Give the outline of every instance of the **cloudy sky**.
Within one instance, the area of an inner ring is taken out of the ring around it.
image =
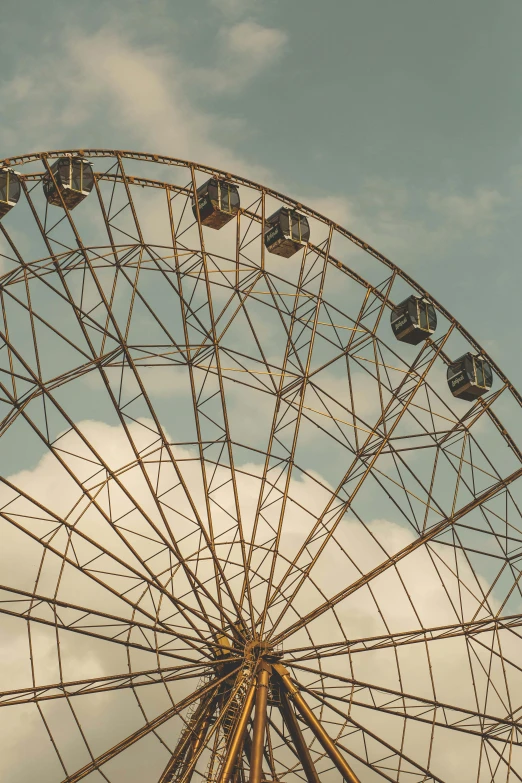
[[[1,16],[1,157],[57,148],[101,148],[151,151],[210,165],[255,179],[323,212],[386,254],[436,297],[494,357],[515,385],[522,388],[522,369],[519,361],[520,253],[522,193],[521,6],[518,0],[437,0],[321,0],[115,0],[109,3],[98,0],[4,0]],[[381,581],[376,601],[385,609],[386,621],[379,619],[368,595],[343,605],[342,620],[361,636],[397,629],[454,622],[458,604],[462,614],[499,610],[503,582],[488,600],[491,576],[486,567],[475,576],[459,554],[452,563],[441,546],[408,561],[400,575],[415,593],[414,608],[397,573]],[[367,658],[353,665],[352,675],[366,682],[378,676],[383,687],[398,687],[395,674],[400,667],[412,692],[474,708],[473,688],[497,715],[507,713],[508,680],[490,697],[487,675],[470,683],[468,652],[463,645],[433,657],[405,653],[400,663]],[[16,721],[1,715],[8,746],[2,769],[12,783],[24,783],[42,767],[42,783],[53,783],[91,759],[65,705],[47,709],[52,732],[62,735],[63,760],[59,763],[36,711],[18,711]],[[394,518],[387,496],[379,507],[369,489],[365,531],[352,517],[339,534],[339,552],[317,570],[330,594],[414,540],[414,533]],[[14,429],[15,447],[4,446],[1,465],[10,464],[13,481],[63,517],[74,510],[79,491],[50,458],[42,459]],[[140,726],[141,720],[165,709],[164,694],[144,687],[143,705],[100,697],[76,699],[80,724],[86,726],[94,755]],[[99,449],[100,457],[120,467],[130,459],[127,440],[114,420],[94,421],[101,385],[91,384],[70,402],[75,424]],[[77,638],[63,642],[69,679],[113,675],[125,670],[123,655]],[[4,619],[0,657],[3,687],[25,687],[29,679],[28,640],[15,620]],[[14,532],[0,555],[0,571],[20,589],[33,590],[42,552]],[[313,520],[324,499],[314,482],[331,480],[334,468],[311,440],[307,444],[311,476],[293,477],[292,491]],[[169,754],[153,744],[110,767],[111,781],[156,782]],[[63,676],[52,627],[33,632],[38,682],[55,682]],[[476,769],[455,738],[433,756],[440,774],[450,780],[477,780]],[[121,600],[97,593],[90,583],[71,582],[68,595],[81,595],[99,610],[124,612]],[[246,465],[239,483],[246,515],[254,516],[261,465]],[[287,513],[286,543],[297,551],[303,538],[302,515],[294,509]],[[253,423],[252,443],[262,430],[259,405],[243,411],[230,392],[237,421]],[[152,388],[157,409],[174,432],[170,389]],[[429,736],[414,728],[405,741],[406,750],[429,746]],[[56,569],[46,560],[40,588],[57,586]],[[136,668],[154,668],[158,659],[141,650],[133,661]],[[379,405],[363,387],[358,398],[368,405],[368,416],[379,415]],[[105,535],[102,508],[92,512],[87,522]],[[80,448],[71,433],[64,438],[64,453]],[[522,689],[518,678],[511,708],[516,711]],[[143,437],[143,418],[135,417],[136,441]],[[331,631],[326,622],[315,627],[316,639]],[[175,734],[171,726],[161,737],[172,748]],[[311,593],[303,592],[301,612],[306,611]],[[33,506],[19,498],[20,516]],[[426,684],[433,664],[438,684]],[[22,754],[28,742],[34,743],[34,756]],[[483,442],[489,445],[493,437],[484,425]],[[347,569],[348,550],[358,565]],[[477,654],[477,670],[489,663]],[[23,226],[13,223],[23,245]],[[520,647],[506,647],[515,659]],[[103,780],[95,770],[87,780]],[[340,284],[331,296],[346,293]],[[434,380],[445,390],[442,374]]]

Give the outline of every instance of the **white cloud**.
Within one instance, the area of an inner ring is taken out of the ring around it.
[[[451,193],[432,192],[428,194],[427,203],[430,208],[448,222],[449,226],[464,232],[471,232],[475,231],[482,236],[492,233],[500,216],[499,211],[506,200],[496,189],[478,188],[470,195]]]
[[[13,153],[27,150],[51,148],[62,145],[73,129],[77,145],[92,146],[92,141],[85,134],[85,129],[92,128],[102,145],[113,146],[116,139],[125,139],[139,148],[213,165],[263,179],[268,171],[233,153],[234,123],[208,113],[197,105],[191,96],[194,70],[173,53],[151,48],[140,48],[135,41],[111,27],[106,27],[91,36],[68,32],[60,38],[62,50],[25,63],[11,81],[6,82],[0,92],[5,110],[3,124],[4,142]],[[248,57],[232,34],[230,57],[251,78],[265,62],[261,41],[276,47],[277,32],[246,23],[254,49],[252,58]],[[229,128],[230,143],[222,142],[224,126]],[[102,134],[96,126],[99,116],[104,118]],[[232,83],[232,75],[227,71],[222,78]],[[233,67],[231,59],[225,66]],[[223,58],[229,51],[226,45]]]
[[[288,39],[286,33],[276,28],[268,28],[252,21],[243,21],[229,28],[223,28],[220,33],[223,55],[227,65],[225,78],[232,87],[240,87],[267,67],[276,64],[282,55],[283,51]]]
[[[216,61],[212,66],[188,71],[189,80],[207,93],[224,92],[236,93],[244,89],[247,84],[269,68],[277,64],[283,55],[288,38],[285,32],[277,28],[268,28],[252,20],[247,20],[223,27],[218,31],[218,52]]]
[[[217,120],[194,105],[187,94],[185,83],[188,68],[174,56],[152,51],[139,50],[128,40],[109,30],[103,30],[95,36],[70,40],[68,51],[78,70],[80,84],[89,85],[88,92],[92,89],[97,100],[107,100],[110,107],[110,118],[113,123],[122,124],[148,147],[158,151],[209,163],[213,161],[226,168],[246,168],[246,162],[237,158],[228,146],[214,141],[214,130]]]
[[[253,0],[210,0],[210,4],[216,8],[226,16],[236,17],[244,14],[252,9],[254,5]]]
[[[357,196],[319,196],[311,194],[303,201],[331,218],[389,257],[400,266],[409,265],[417,260],[420,254],[425,258],[451,248],[451,244],[471,234],[483,236],[493,233],[497,228],[502,216],[501,208],[510,200],[497,190],[479,187],[467,195],[444,191],[416,192],[406,184],[373,177],[366,180]]]
[[[385,181],[368,180],[358,195],[353,197],[337,196],[315,196],[311,193],[304,201],[321,213],[329,217],[384,254],[400,266],[408,265],[416,260],[420,249],[424,255],[437,251],[449,238],[447,234],[430,226],[425,217],[417,217],[412,214],[412,196],[404,186],[397,186]],[[345,245],[351,253],[360,252],[354,247]]]
[[[140,46],[137,41],[109,24],[90,36],[65,30],[57,39],[62,48],[35,60],[28,59],[0,90],[4,110],[2,128],[6,152],[58,147],[74,136],[76,145],[92,146],[91,131],[101,146],[115,147],[122,144],[217,166],[285,190],[275,171],[237,153],[233,146],[247,130],[245,118],[209,113],[200,102],[201,95],[216,91],[238,93],[282,58],[289,37],[283,30],[262,25],[251,19],[244,19],[217,30],[217,55],[211,67],[198,68],[171,50]],[[436,254],[472,231],[482,236],[494,231],[507,199],[496,189],[482,187],[469,194],[442,191],[415,192],[406,184],[372,177],[365,182],[359,193],[347,196],[307,194],[301,200],[332,218],[401,264],[415,262],[420,251],[423,256]],[[233,1],[215,4],[225,12],[248,10],[247,3]],[[103,131],[99,132],[99,118],[103,116]]]

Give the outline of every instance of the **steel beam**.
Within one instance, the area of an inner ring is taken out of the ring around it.
[[[61,783],[77,783],[85,777],[95,771],[99,771],[100,767],[147,735],[154,731],[169,720],[180,713],[203,696],[213,690],[223,682],[230,677],[230,672],[210,684],[199,689],[194,693],[179,702],[152,720],[148,722],[116,745],[90,761],[87,765],[67,776]]]
[[[286,692],[296,706],[303,719],[312,731],[317,739],[321,744],[347,783],[361,783],[342,755],[338,750],[333,741],[324,729],[291,680],[288,670],[282,664],[274,664],[273,668],[279,676],[282,684]]]
[[[256,683],[252,682],[249,689],[237,724],[221,771],[218,778],[218,783],[228,783],[234,769],[239,752],[242,747],[247,726],[253,708],[256,691]]]
[[[213,706],[211,706],[197,734],[193,739],[188,755],[188,763],[184,775],[184,783],[190,783],[198,760],[199,760],[200,750],[206,738],[215,709],[215,702]]]
[[[392,567],[396,569],[398,562],[451,527],[470,512],[492,499],[503,489],[507,489],[510,484],[522,477],[522,468],[518,468],[505,478],[503,478],[477,496],[454,513],[438,522],[427,531],[367,573],[363,575],[350,585],[339,592],[314,609],[308,614],[296,621],[271,640],[274,645],[279,644],[302,628],[328,611],[352,594]]]
[[[281,706],[281,713],[285,724],[289,732],[296,750],[299,759],[306,776],[308,783],[320,783],[319,777],[314,765],[307,745],[290,701],[285,690],[280,690]]]
[[[180,770],[184,772],[184,767],[188,769],[195,754],[205,736],[216,705],[215,693],[201,701],[192,718],[187,724],[183,732],[171,758],[159,779],[159,783],[171,783],[179,774]]]
[[[264,746],[267,716],[268,689],[271,671],[271,666],[264,661],[261,661],[258,671],[256,690],[256,698],[254,722],[252,741],[252,749],[250,759],[250,772],[249,783],[260,783],[262,776],[262,765]]]

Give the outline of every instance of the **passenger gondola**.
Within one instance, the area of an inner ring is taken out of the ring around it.
[[[493,375],[491,366],[487,360],[482,356],[473,354],[468,352],[455,361],[448,367],[447,374],[448,385],[451,392],[455,397],[468,401],[472,401],[482,396],[491,388],[493,381]]]
[[[426,298],[412,295],[394,308],[391,314],[391,325],[394,335],[399,341],[414,345],[418,344],[433,334],[437,325],[437,316],[435,308]]]
[[[44,194],[49,204],[62,207],[64,203],[68,210],[73,209],[90,194],[94,185],[94,176],[91,163],[83,158],[72,156],[66,156],[58,159],[51,167],[52,176],[48,173],[44,176],[43,181]]]
[[[4,217],[18,202],[21,194],[21,186],[19,177],[10,167],[0,167],[0,218]]]
[[[264,242],[268,251],[286,258],[290,257],[308,243],[310,236],[310,229],[307,217],[294,210],[283,207],[269,217],[265,222]]]
[[[197,220],[198,207],[201,224],[208,227],[219,230],[237,215],[240,207],[240,199],[238,188],[232,183],[222,180],[211,178],[197,190],[197,208],[194,199],[192,207],[194,216]]]

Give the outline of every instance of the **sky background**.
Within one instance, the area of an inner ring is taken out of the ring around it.
[[[519,366],[520,249],[522,192],[522,122],[520,37],[522,6],[517,0],[469,0],[428,2],[424,0],[323,0],[321,4],[303,0],[129,0],[118,2],[47,0],[40,2],[4,0],[0,25],[2,35],[0,88],[2,156],[59,147],[105,147],[153,151],[221,167],[251,176],[325,212],[389,256],[441,301],[494,357],[517,386],[522,386],[522,371]]]

